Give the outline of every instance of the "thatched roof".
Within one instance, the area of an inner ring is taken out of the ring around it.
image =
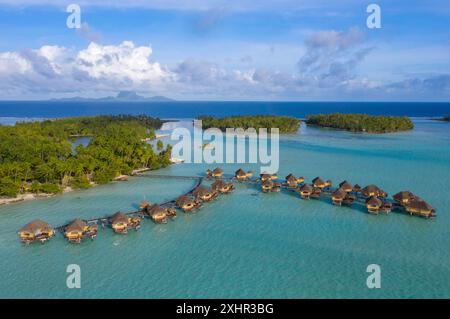
[[[271,179],[271,175],[266,173],[262,173],[264,174],[260,174],[260,177],[262,180]]]
[[[372,184],[365,187],[361,190],[362,195],[367,196],[372,195],[370,194],[374,194],[377,196],[382,196],[386,193],[384,191],[377,186]]]
[[[381,207],[383,203],[380,199],[375,196],[374,196],[370,197],[370,198],[366,200],[366,205],[372,206]]]
[[[353,188],[354,191],[359,192],[361,190],[361,186],[359,184],[355,184]]]
[[[311,192],[313,191],[313,187],[311,185],[307,184],[303,185],[299,188],[300,193],[301,192]]]
[[[287,175],[285,179],[286,179],[287,182],[297,182],[297,178],[292,174],[288,174],[290,175]]]
[[[353,185],[347,181],[346,180],[342,182],[339,185],[339,187],[346,191],[350,191],[353,190]]]
[[[347,193],[341,188],[340,188],[336,190],[332,193],[332,197],[334,198],[343,199],[346,197]]]
[[[209,189],[203,186],[198,186],[195,190],[194,188],[193,195],[196,196],[202,196],[210,194],[212,191]]]
[[[263,187],[273,187],[274,185],[273,181],[269,179],[269,180],[264,181],[262,184]]]
[[[434,208],[429,204],[423,200],[414,200],[405,205],[409,208],[410,208],[421,211],[434,211]]]
[[[178,197],[176,201],[176,205],[181,207],[182,206],[192,204],[196,203],[195,202],[195,200],[189,196],[183,195],[179,197]]]
[[[215,168],[212,172],[214,174],[222,174],[223,172],[224,171],[220,168],[219,167]]]
[[[128,216],[121,212],[116,212],[111,218],[111,220],[112,224],[121,223],[128,223]]]
[[[312,182],[314,186],[320,186],[325,184],[324,180],[322,178],[318,177],[317,177],[313,179]]]
[[[140,204],[140,208],[142,209],[147,207],[151,205],[152,204],[148,201],[142,201]]]
[[[235,172],[235,176],[240,177],[244,177],[246,176],[246,172],[240,168]]]
[[[88,226],[86,222],[80,219],[76,219],[70,223],[65,229],[65,232],[70,232],[74,231],[83,232],[86,227]]]
[[[166,214],[166,210],[159,205],[158,204],[154,204],[148,209],[148,213],[150,216],[158,214]]]
[[[393,199],[399,202],[402,202],[406,200],[411,201],[415,199],[416,199],[416,197],[412,192],[408,191],[400,191],[400,192],[393,195]]]
[[[23,227],[18,231],[20,232],[37,233],[45,232],[49,232],[53,230],[53,228],[47,223],[41,220],[34,220]]]

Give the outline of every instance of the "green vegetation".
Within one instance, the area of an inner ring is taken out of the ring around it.
[[[332,114],[327,114],[311,115],[307,117],[306,124],[342,129],[355,132],[384,133],[410,130],[414,128],[412,121],[407,117],[385,116],[375,116],[363,114],[345,114],[336,113]]]
[[[218,118],[210,116],[199,116],[198,119],[202,121],[203,129],[213,128],[217,128],[224,131],[228,128],[244,128],[242,129],[255,128],[257,131],[261,128],[266,128],[270,131],[270,128],[278,128],[280,133],[294,133],[300,128],[300,120],[292,117],[284,116],[255,115],[257,116],[231,116],[222,118]]]
[[[20,193],[56,193],[61,192],[63,188],[69,186],[73,188],[90,188],[92,182],[100,184],[109,182],[120,174],[129,174],[135,169],[146,167],[156,169],[170,164],[171,145],[169,145],[158,154],[142,139],[155,136],[154,131],[162,125],[161,120],[142,115],[138,116],[121,115],[117,116],[104,116],[68,118],[29,123],[18,123],[14,126],[0,126],[0,196],[13,197]],[[88,136],[92,137],[87,146],[79,145],[73,150],[71,140],[75,136]]]

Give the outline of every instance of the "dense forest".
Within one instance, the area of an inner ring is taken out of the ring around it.
[[[254,128],[258,131],[261,128],[267,128],[270,133],[270,128],[278,128],[280,133],[294,133],[300,128],[300,120],[292,117],[284,116],[257,115],[255,116],[232,116],[220,118],[209,116],[199,116],[197,120],[202,120],[203,129],[213,128],[217,128],[224,131],[228,128],[244,128],[242,129]]]
[[[326,114],[312,115],[308,116],[306,122],[307,124],[340,129],[356,132],[383,133],[411,130],[415,127],[409,117],[387,116],[375,116],[364,114],[347,114],[335,113],[333,114]]]
[[[66,187],[79,188],[88,188],[94,183],[100,184],[109,182],[120,174],[129,174],[135,169],[146,167],[154,169],[169,165],[171,149],[170,145],[158,153],[153,150],[151,145],[143,142],[143,138],[154,137],[154,130],[160,128],[162,124],[161,120],[142,115],[138,116],[121,115],[117,116],[106,116],[67,118],[28,123],[18,123],[13,126],[0,126],[0,196],[13,197],[20,193],[59,193]],[[73,148],[73,137],[89,136],[90,140],[88,146],[78,145]]]

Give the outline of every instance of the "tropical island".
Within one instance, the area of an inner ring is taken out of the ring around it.
[[[378,116],[363,114],[348,114],[335,113],[331,114],[327,114],[309,115],[305,121],[309,125],[339,129],[355,132],[382,133],[387,133],[405,131],[413,129],[414,125],[409,117],[391,116]]]
[[[163,123],[160,119],[147,116],[117,115],[119,116],[103,116],[66,118],[37,122],[17,123],[13,126],[0,126],[0,197],[15,198],[19,195],[25,196],[56,194],[66,190],[88,188],[96,184],[103,184],[113,180],[119,176],[132,174],[135,170],[156,169],[170,164],[171,145],[167,145],[165,149],[158,142],[158,152],[152,149],[152,145],[145,142],[149,138],[155,138],[155,130],[160,128]],[[74,142],[81,137],[90,137],[87,145],[80,144],[75,146]]]
[[[280,133],[284,134],[297,132],[300,127],[301,121],[297,118],[286,116],[257,115],[253,116],[231,116],[220,118],[209,116],[200,116],[196,119],[201,120],[203,129],[213,128],[217,128],[225,132],[227,128],[244,128],[242,129],[254,128],[257,132],[261,128],[278,128]]]
[[[450,122],[450,115],[445,115],[442,117],[435,120],[439,120],[438,121]]]

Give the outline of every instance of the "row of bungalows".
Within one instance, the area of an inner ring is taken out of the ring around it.
[[[55,230],[47,223],[41,220],[34,220],[23,227],[19,229],[18,234],[20,239],[22,243],[27,244],[37,241],[44,243],[54,236],[55,236]]]
[[[331,199],[333,204],[335,205],[339,205],[339,206],[343,204],[348,205],[350,205],[355,201],[356,197],[353,193],[354,189],[352,184],[345,180],[339,184],[339,188],[336,189],[336,190],[331,193]]]
[[[85,238],[89,238],[92,240],[97,236],[98,228],[97,224],[89,224],[85,221],[80,219],[76,219],[66,226],[64,230],[64,234],[67,239],[70,243],[80,243]]]
[[[240,168],[235,172],[235,179],[237,179],[239,181],[243,181],[248,179],[252,177],[253,176],[253,172],[249,171],[246,172]]]
[[[113,230],[117,233],[127,233],[129,229],[133,229],[137,230],[140,228],[141,222],[141,217],[135,216],[128,216],[125,214],[121,212],[117,212],[117,213],[110,217],[111,226]]]
[[[431,217],[435,217],[436,215],[435,209],[429,204],[425,201],[416,195],[409,191],[402,191],[392,196],[394,197],[392,198],[406,210],[410,215],[417,215],[423,217],[429,218]]]

